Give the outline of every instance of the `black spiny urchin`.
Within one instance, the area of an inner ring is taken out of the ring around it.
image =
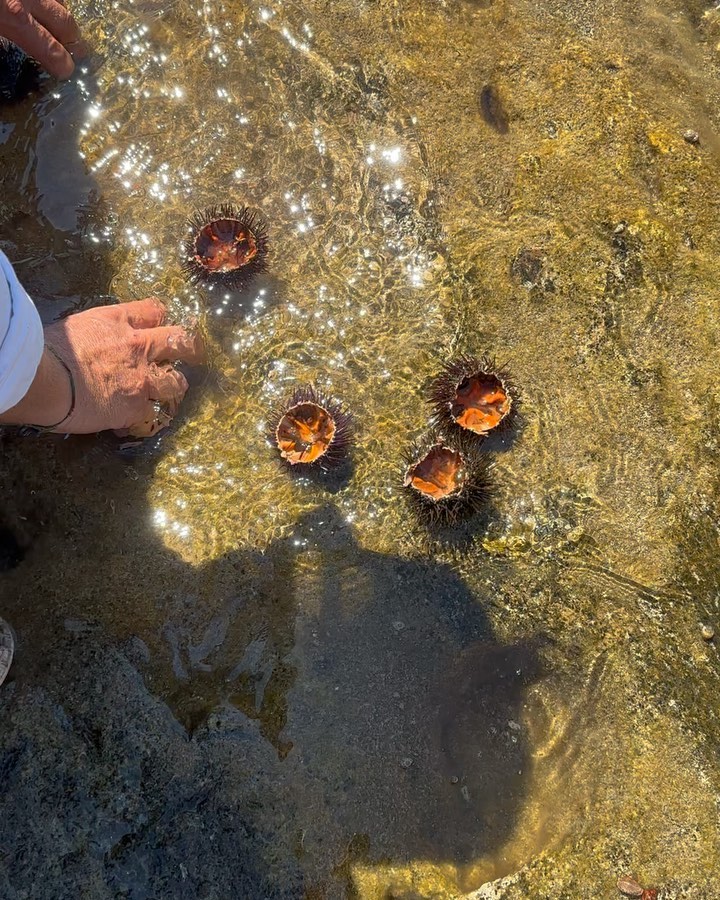
[[[309,465],[327,468],[339,465],[346,457],[353,440],[353,419],[340,402],[324,395],[309,385],[297,389],[289,399],[275,410],[270,422],[268,439],[278,450],[282,458],[292,466]]]
[[[221,204],[196,213],[187,222],[188,235],[183,246],[182,267],[189,280],[195,284],[217,285],[230,290],[238,290],[247,285],[254,276],[266,270],[269,248],[267,220],[260,211],[244,206]]]
[[[481,510],[486,505],[490,490],[489,470],[491,466],[488,456],[480,453],[469,440],[446,442],[437,434],[432,434],[411,447],[405,454],[406,466],[403,483],[404,491],[409,504],[419,519],[427,525],[452,525],[470,517]]]
[[[495,360],[488,357],[463,356],[444,365],[442,372],[432,381],[425,398],[433,405],[432,423],[445,433],[450,434],[459,430],[482,437],[511,426],[517,414],[519,404],[516,389],[507,370],[497,366]]]

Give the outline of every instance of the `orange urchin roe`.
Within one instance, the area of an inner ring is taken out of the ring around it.
[[[412,487],[429,498],[436,501],[446,498],[459,491],[462,487],[465,481],[467,473],[464,461],[460,453],[441,445],[436,445],[420,460],[408,469],[405,480],[405,485]]]
[[[336,431],[336,425],[330,413],[321,406],[311,402],[304,402],[291,407],[283,416],[276,429],[276,441],[282,457],[293,465],[300,463],[313,463],[325,454],[333,441]]]
[[[231,272],[248,264],[257,254],[257,241],[251,231],[238,220],[230,219],[219,219],[208,223],[198,233],[195,244],[197,262],[209,272]]]
[[[496,428],[510,411],[512,399],[499,378],[491,373],[479,373],[463,379],[457,387],[455,397],[451,405],[451,414],[459,426],[478,434],[485,434]]]

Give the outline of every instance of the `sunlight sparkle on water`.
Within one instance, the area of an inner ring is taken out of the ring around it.
[[[397,147],[387,150],[382,150],[382,156],[384,160],[394,165],[398,164],[400,162],[402,154],[401,148]]]

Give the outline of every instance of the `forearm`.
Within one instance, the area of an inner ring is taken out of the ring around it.
[[[73,401],[70,377],[61,363],[46,346],[30,388],[21,400],[11,408],[0,414],[0,424],[33,425],[44,427],[57,425],[68,415]]]

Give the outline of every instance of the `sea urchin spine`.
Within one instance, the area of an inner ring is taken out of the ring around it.
[[[206,283],[237,291],[247,285],[254,276],[266,270],[269,249],[267,220],[259,211],[243,206],[237,207],[230,204],[222,204],[194,214],[188,221],[187,226],[189,233],[183,248],[182,266],[187,277],[194,284]]]
[[[442,372],[432,383],[428,391],[427,398],[434,408],[433,423],[446,433],[458,428],[476,435],[485,436],[491,432],[509,426],[517,409],[516,391],[506,370],[497,368],[495,361],[486,357],[479,359],[467,355],[445,365]]]
[[[414,446],[406,456],[407,465],[403,484],[408,501],[420,519],[431,525],[450,525],[470,517],[485,505],[489,491],[489,464],[487,456],[479,454],[470,446],[451,446],[438,437],[434,437]]]
[[[316,465],[327,467],[339,465],[345,458],[352,442],[353,426],[352,418],[338,401],[326,397],[310,385],[296,390],[290,399],[277,410],[271,425],[270,440],[277,448],[282,458],[291,465]]]

